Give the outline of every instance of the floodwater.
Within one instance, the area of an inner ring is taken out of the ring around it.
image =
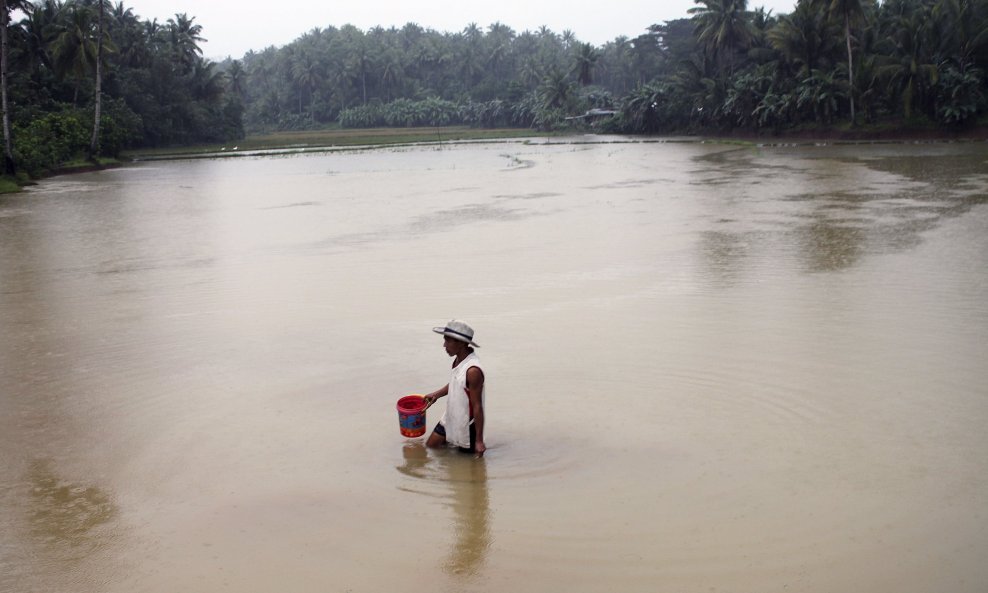
[[[109,171],[50,179],[20,195],[0,197],[0,587],[3,593],[374,592],[392,590],[511,592],[985,592],[988,579],[988,144],[951,144],[746,147],[684,142],[642,143],[590,137],[587,142],[505,142],[289,156],[144,163]],[[487,372],[488,455],[481,461],[453,451],[432,451],[399,435],[395,400],[444,385],[450,362],[431,328],[455,317],[473,324]]]

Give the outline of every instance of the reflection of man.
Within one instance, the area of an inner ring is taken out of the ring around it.
[[[454,358],[450,380],[447,385],[425,396],[427,406],[431,406],[440,397],[449,396],[444,414],[427,441],[427,447],[440,447],[448,443],[459,447],[461,451],[474,453],[481,458],[486,450],[484,439],[484,372],[474,348],[479,347],[473,340],[474,330],[464,322],[452,320],[445,327],[432,329],[436,332],[444,335],[444,347],[448,355]]]
[[[414,478],[426,478],[425,469],[429,459],[425,448],[420,442],[412,441],[404,444],[402,451],[404,461],[404,465],[396,467],[400,472]]]
[[[489,496],[488,492],[486,460],[476,461],[458,456],[449,459],[450,480],[456,539],[444,568],[447,573],[465,577],[478,575],[491,544]]]
[[[443,561],[443,571],[458,578],[471,579],[480,573],[491,545],[491,516],[487,478],[486,459],[476,460],[458,455],[428,455],[422,442],[406,442],[402,450],[403,464],[396,467],[398,471],[417,482],[401,487],[402,491],[422,493],[432,498],[440,494],[446,503],[442,507],[452,509],[452,531],[455,535],[448,557]]]

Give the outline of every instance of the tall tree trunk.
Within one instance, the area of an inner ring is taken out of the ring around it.
[[[101,106],[101,92],[103,52],[104,0],[97,0],[99,6],[97,34],[97,52],[95,73],[95,87],[94,122],[89,151],[89,155],[90,159],[97,159],[100,153],[100,140]]]
[[[8,96],[8,24],[10,16],[7,0],[0,0],[0,50],[0,109],[2,109],[2,118],[4,149],[3,158],[3,172],[11,175],[16,172],[16,168],[12,150],[12,144]]]
[[[854,93],[853,78],[853,65],[851,39],[850,20],[850,13],[845,12],[845,31],[847,51],[848,61],[848,70],[849,92],[851,120],[852,127],[856,123],[855,115]]]

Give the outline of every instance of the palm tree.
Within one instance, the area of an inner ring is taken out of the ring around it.
[[[462,42],[462,52],[458,57],[460,76],[463,84],[468,87],[475,85],[484,72],[482,64],[482,53],[483,31],[474,23],[470,23],[462,32],[459,37]]]
[[[149,60],[149,49],[144,37],[144,26],[138,17],[134,14],[133,9],[125,7],[123,2],[118,2],[113,8],[109,20],[109,38],[113,39],[119,53],[119,58],[123,64],[133,67],[146,66]]]
[[[308,91],[310,112],[310,119],[314,119],[314,94],[315,88],[319,86],[323,79],[320,62],[312,57],[308,52],[301,52],[294,57],[291,66],[291,76],[298,89],[299,105],[299,113],[302,114],[302,101],[303,91]]]
[[[5,174],[13,174],[17,171],[14,159],[10,123],[8,91],[8,80],[9,76],[8,63],[8,28],[10,21],[10,11],[25,8],[26,2],[22,0],[0,0],[0,109],[2,109],[2,121],[4,141],[3,170]]]
[[[63,7],[58,0],[46,0],[42,2],[22,2],[26,15],[19,24],[20,32],[23,36],[26,54],[20,58],[25,61],[27,69],[35,73],[39,73],[43,70],[50,72],[54,70],[51,58],[51,47],[55,34],[55,27]],[[11,0],[6,3],[11,6]]]
[[[571,29],[565,29],[562,34],[560,39],[564,49],[568,49],[578,41],[575,34]]]
[[[487,61],[489,65],[491,75],[495,78],[503,78],[506,66],[511,56],[512,50],[512,42],[515,37],[515,32],[508,26],[499,22],[495,22],[488,27],[488,34],[486,38],[488,46]]]
[[[200,58],[195,61],[191,73],[190,88],[193,98],[203,101],[208,104],[216,104],[223,95],[226,84],[226,76],[223,72],[216,69],[214,63],[207,59]]]
[[[97,35],[97,47],[95,77],[94,110],[94,123],[89,150],[89,155],[90,159],[94,159],[98,157],[100,148],[100,131],[102,100],[102,67],[103,55],[105,47],[104,38],[104,16],[106,4],[109,0],[97,0],[98,8]]]
[[[839,18],[843,23],[847,54],[848,66],[848,95],[850,103],[850,112],[852,126],[855,122],[855,112],[853,78],[854,80],[853,67],[851,24],[863,18],[864,12],[861,0],[810,0],[813,5],[826,5],[826,10],[831,17]]]
[[[547,73],[538,90],[538,95],[543,109],[547,110],[564,109],[568,104],[572,95],[573,85],[567,78],[565,73],[557,69],[553,69]]]
[[[233,60],[227,73],[229,91],[233,93],[237,98],[242,100],[244,96],[246,79],[247,75],[240,60]]]
[[[890,88],[897,87],[902,99],[903,111],[907,119],[911,117],[917,99],[922,100],[928,88],[936,83],[939,73],[935,59],[930,50],[930,27],[932,26],[928,10],[920,10],[897,17],[894,24],[893,35],[889,40],[893,46],[893,54],[878,70],[881,76],[888,81]]]
[[[781,16],[777,25],[768,31],[767,36],[773,48],[781,54],[783,61],[791,66],[799,78],[807,78],[814,69],[829,67],[829,64],[824,63],[826,57],[832,53],[834,41],[830,25],[823,12],[812,8],[806,2],[799,2],[791,14]]]
[[[82,81],[87,78],[97,62],[97,46],[92,35],[92,14],[87,7],[77,4],[68,4],[56,28],[57,33],[52,43],[52,55],[54,70],[62,78],[71,77],[74,81],[74,92],[73,103],[78,104],[78,95]]]
[[[701,5],[688,10],[694,19],[697,41],[705,51],[722,65],[726,62],[727,71],[729,75],[734,71],[734,56],[737,51],[742,51],[750,47],[757,35],[748,17],[747,0],[694,0],[696,4]]]
[[[648,134],[658,132],[661,126],[658,109],[664,100],[664,87],[658,83],[654,83],[636,88],[625,98],[623,108],[623,117],[634,132]]]
[[[577,74],[578,81],[581,85],[586,86],[593,83],[593,71],[599,61],[601,54],[591,43],[579,43],[574,54],[574,70]]]
[[[988,7],[981,3],[981,14],[978,14],[977,3],[970,0],[939,0],[933,8],[931,13],[934,19],[939,25],[939,54],[953,56],[962,71],[973,65],[978,54],[985,56],[985,50],[988,46]]]
[[[196,62],[196,58],[203,54],[199,44],[208,40],[201,38],[202,26],[194,23],[195,17],[189,17],[184,13],[176,14],[174,18],[167,21],[166,35],[172,51],[178,62],[182,64],[186,73],[191,71]]]

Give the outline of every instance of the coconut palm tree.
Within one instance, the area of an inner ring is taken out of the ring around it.
[[[979,53],[984,57],[988,46],[988,5],[980,1],[980,15],[976,1],[968,0],[939,0],[933,7],[931,14],[939,28],[938,37],[940,54],[952,56],[962,71],[968,68],[975,63],[975,58]]]
[[[195,17],[190,17],[184,13],[179,13],[173,18],[168,20],[165,32],[170,48],[178,62],[183,65],[184,72],[189,73],[196,63],[196,58],[202,56],[202,50],[199,44],[206,41],[201,35],[202,29],[201,25],[195,24]]]
[[[2,110],[2,121],[4,142],[3,173],[12,174],[16,172],[16,166],[13,154],[13,146],[10,125],[8,86],[9,73],[8,64],[8,29],[11,11],[25,8],[29,4],[22,0],[0,0],[0,110]]]
[[[864,10],[861,0],[810,0],[812,4],[819,6],[825,6],[828,14],[833,18],[839,19],[843,25],[847,52],[848,74],[848,96],[850,104],[850,113],[852,126],[855,120],[854,86],[853,88],[854,76],[852,46],[852,37],[851,26],[863,18]]]
[[[22,2],[26,16],[20,21],[20,28],[26,47],[27,55],[21,57],[27,62],[26,67],[32,71],[40,71],[39,65],[49,72],[53,71],[53,67],[50,52],[50,47],[54,38],[54,26],[62,9],[61,5],[55,0],[45,0],[41,2],[32,3]],[[6,4],[11,5],[10,0]]]
[[[767,36],[771,45],[781,55],[783,60],[800,79],[808,78],[814,69],[829,68],[826,58],[834,48],[834,37],[831,25],[822,11],[813,9],[808,3],[800,2],[791,14],[781,16],[777,25],[768,31]]]
[[[928,10],[915,10],[896,18],[892,35],[888,40],[892,45],[892,54],[878,70],[883,79],[889,81],[889,88],[898,92],[902,100],[903,112],[907,119],[912,116],[914,106],[928,95],[930,89],[937,81],[939,72],[931,46],[933,42],[930,28],[932,24]]]
[[[293,57],[291,68],[291,76],[298,90],[298,99],[299,113],[302,114],[302,103],[303,91],[307,91],[309,96],[310,119],[314,119],[314,112],[313,110],[315,89],[322,83],[323,79],[321,64],[318,60],[313,58],[309,52],[301,52]]]
[[[574,72],[576,72],[578,81],[582,86],[593,84],[593,72],[601,56],[600,52],[590,43],[578,43],[574,55]]]
[[[56,35],[52,43],[51,50],[54,69],[57,75],[63,78],[71,78],[74,82],[73,104],[77,104],[81,83],[93,72],[97,59],[97,44],[92,34],[93,26],[92,13],[87,6],[73,3],[66,5],[56,26]]]
[[[546,75],[538,89],[538,95],[543,109],[547,111],[551,110],[564,109],[568,106],[573,93],[573,84],[562,70],[552,69]]]
[[[568,49],[574,45],[577,41],[576,35],[573,31],[569,29],[565,29],[562,34],[560,39],[564,49]]]
[[[244,98],[247,75],[240,60],[233,60],[227,73],[228,86],[228,90],[234,94],[234,96],[241,100]]]
[[[94,114],[94,121],[89,150],[90,160],[98,157],[100,149],[100,130],[102,103],[102,67],[104,51],[106,47],[104,36],[104,15],[108,0],[97,0],[97,9],[98,13],[96,34],[97,44],[95,71]]]
[[[750,47],[756,37],[756,33],[747,13],[747,0],[694,0],[698,6],[688,10],[694,18],[697,41],[704,50],[722,66],[726,66],[727,74],[732,74],[734,69],[734,56],[739,51],[743,51]]]

